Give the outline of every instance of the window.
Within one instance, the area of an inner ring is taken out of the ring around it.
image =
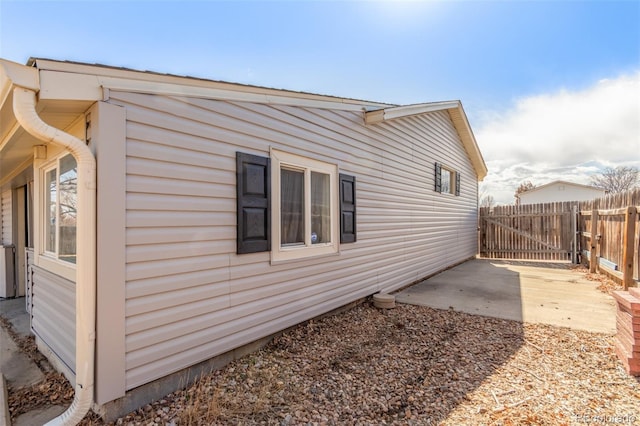
[[[272,245],[272,256],[274,260],[285,260],[337,252],[339,235],[338,212],[338,178],[337,167],[334,165],[295,155],[272,150],[272,180],[274,188],[272,234],[274,238]]]
[[[272,251],[272,260],[285,260],[337,252],[338,244],[357,242],[356,209],[356,177],[345,174],[337,174],[337,166],[295,155],[273,150],[271,158],[240,152],[236,152],[237,238],[236,253],[241,254]]]
[[[455,172],[453,172],[443,167],[442,169],[441,167],[441,193],[452,193],[453,184],[452,186],[451,181],[451,180]]]
[[[440,164],[440,163],[435,162],[435,191],[442,193],[452,194],[458,196],[460,195],[460,190],[461,182],[460,173]]]
[[[305,229],[308,219],[305,213],[305,169],[292,169],[287,166],[282,166],[280,172],[280,196],[281,200],[280,211],[281,247],[290,246],[307,245]],[[310,221],[311,225],[310,244],[331,243],[330,174],[311,171],[309,176],[310,182],[310,208],[311,212]]]
[[[45,196],[44,229],[44,253],[63,261],[76,264],[76,234],[77,212],[77,165],[73,155],[67,155],[57,159],[53,165],[44,171]]]

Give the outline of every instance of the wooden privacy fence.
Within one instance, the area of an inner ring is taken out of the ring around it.
[[[581,233],[580,245],[584,261],[589,264],[590,272],[604,272],[622,282],[625,288],[634,285],[634,281],[639,280],[640,262],[639,256],[640,248],[640,228],[638,211],[640,210],[640,189],[586,202],[580,203],[578,220]]]
[[[479,213],[479,243],[481,256],[492,258],[550,260],[569,260],[575,263],[582,261],[588,263],[591,271],[604,272],[623,283],[625,287],[632,286],[639,280],[640,262],[639,256],[640,248],[640,188],[627,192],[584,202],[568,202],[514,206],[482,207]],[[591,261],[593,253],[595,261]]]
[[[516,205],[499,206],[491,208],[484,207],[480,209],[480,253],[481,257],[515,259],[554,260],[575,260],[576,249],[576,217],[572,212],[576,203],[559,202],[546,204]]]

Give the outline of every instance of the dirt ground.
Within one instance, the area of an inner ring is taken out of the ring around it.
[[[544,325],[533,325],[425,307],[402,305],[384,312],[366,303],[343,313],[301,325],[275,339],[264,349],[249,355],[202,379],[196,384],[117,420],[116,425],[193,425],[232,424],[299,425],[303,424],[348,425],[388,424],[409,425],[525,425],[640,424],[640,379],[628,376],[613,352],[613,336]],[[13,417],[22,410],[20,401],[46,405],[51,398],[69,400],[73,391],[52,376],[50,381],[25,393],[9,395]],[[102,425],[102,421],[95,416],[87,416],[82,425]]]

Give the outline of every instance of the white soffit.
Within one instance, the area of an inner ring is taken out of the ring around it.
[[[401,106],[391,107],[373,111],[370,111],[365,114],[365,120],[367,124],[372,124],[388,120],[405,117],[432,112],[457,108],[461,105],[459,101],[446,101],[444,102],[438,102]]]

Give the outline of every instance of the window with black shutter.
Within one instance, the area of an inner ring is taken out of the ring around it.
[[[236,156],[237,194],[237,254],[271,251],[272,261],[289,260],[338,252],[338,243],[351,243],[356,241],[356,177],[338,173],[335,165],[273,149],[269,158],[238,152]]]
[[[271,201],[270,197],[271,183],[270,158],[262,157],[241,152],[237,152],[236,156],[237,196],[237,254],[269,251],[271,243]]]
[[[442,165],[441,163],[435,162],[434,184],[434,190],[437,192],[459,196],[461,187],[461,177],[459,172]]]
[[[355,199],[356,184],[355,177],[343,174],[339,174],[340,186],[340,243],[351,243],[356,241],[356,197]]]

